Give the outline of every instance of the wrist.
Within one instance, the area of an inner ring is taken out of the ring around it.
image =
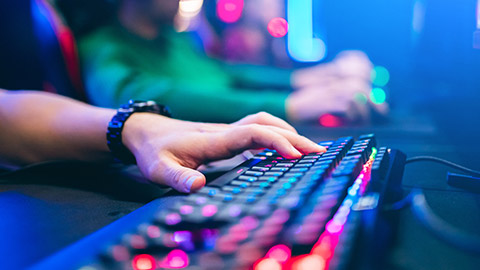
[[[167,107],[158,104],[153,101],[142,101],[130,100],[128,104],[122,105],[109,123],[107,134],[107,144],[113,155],[117,160],[127,164],[136,164],[136,158],[130,149],[125,144],[124,140],[129,141],[130,147],[135,146],[130,139],[133,136],[124,136],[125,123],[134,115],[138,113],[148,113],[162,115],[170,117],[171,115],[169,110]],[[143,124],[143,126],[138,126],[138,128],[133,130],[144,130],[154,128],[154,125]]]
[[[164,137],[168,127],[167,121],[174,120],[164,116],[146,112],[144,113],[136,113],[132,115],[126,120],[122,134],[122,141],[125,147],[129,150],[134,154],[141,150],[143,148],[142,145],[149,139],[147,138],[152,137],[148,135],[154,133],[156,137]]]

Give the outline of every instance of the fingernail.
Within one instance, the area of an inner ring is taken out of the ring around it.
[[[302,155],[297,149],[292,146],[291,149],[291,150],[295,157],[296,155],[297,157]]]
[[[186,192],[190,192],[191,188],[193,184],[196,180],[198,177],[194,175],[189,177],[184,181],[184,185],[186,189]]]
[[[326,148],[322,146],[318,145],[317,144],[318,148],[319,149],[321,149],[317,152],[326,152]]]

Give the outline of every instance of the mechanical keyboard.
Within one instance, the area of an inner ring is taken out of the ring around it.
[[[157,199],[34,266],[33,269],[130,269],[139,270],[164,269],[381,269],[382,258],[387,249],[396,224],[395,216],[381,212],[382,205],[394,202],[402,196],[400,185],[406,157],[401,151],[377,146],[375,136],[370,134],[359,137],[355,142],[351,136],[332,141],[325,141],[318,143],[328,149],[325,153],[312,153],[297,159],[287,159],[268,149],[258,154],[205,186],[196,193],[178,198],[167,206],[162,199]]]

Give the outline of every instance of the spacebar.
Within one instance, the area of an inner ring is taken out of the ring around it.
[[[238,177],[238,176],[242,174],[261,161],[261,159],[252,159],[246,161],[218,178],[207,184],[207,186],[212,187],[222,187]]]

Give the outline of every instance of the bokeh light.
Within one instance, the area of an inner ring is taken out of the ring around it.
[[[175,22],[174,24],[176,31],[181,32],[195,30],[198,25],[198,17],[197,15],[201,12],[204,0],[179,0],[179,6],[177,14],[175,18]]]
[[[274,37],[278,38],[283,37],[287,34],[288,30],[288,25],[287,21],[284,18],[278,17],[274,18],[268,23],[268,24],[267,28],[269,33]]]
[[[221,21],[228,23],[233,23],[237,21],[241,18],[244,6],[244,1],[242,0],[219,0],[217,3],[216,9],[217,15]]]
[[[311,254],[301,258],[293,263],[292,268],[292,270],[305,270],[312,269],[321,270],[325,269],[326,265],[325,259],[320,256],[315,254]]]
[[[275,260],[271,258],[266,258],[262,259],[257,263],[254,265],[253,269],[256,270],[280,270],[282,269],[282,265],[278,262]]]
[[[322,114],[324,115],[320,116],[319,121],[320,125],[324,126],[325,127],[338,127],[342,125],[343,125],[343,121],[340,117],[330,114]]]
[[[389,82],[390,78],[390,74],[388,70],[384,67],[382,66],[377,66],[373,68],[371,75],[371,79],[374,85],[376,86],[383,87]]]
[[[370,94],[370,100],[375,104],[381,104],[385,102],[386,100],[386,95],[385,91],[381,88],[373,88]]]
[[[287,1],[287,17],[289,29],[287,38],[288,52],[290,57],[295,60],[301,62],[316,62],[325,58],[327,52],[327,48],[325,42],[317,36],[319,34],[314,32],[313,21],[314,21],[313,14],[313,6],[311,0],[299,0],[295,1]]]
[[[368,101],[368,97],[363,93],[356,93],[354,97],[354,100],[360,104],[362,105],[366,105]]]
[[[480,29],[480,0],[477,0],[476,18],[476,23],[477,29]]]
[[[289,259],[291,255],[291,251],[290,248],[285,245],[275,245],[277,246],[273,246],[267,253],[266,257],[271,258],[277,261],[277,262],[284,263]]]
[[[203,5],[203,0],[180,0],[179,5],[179,9],[178,11],[181,16],[188,18],[194,17],[195,16],[200,12]]]
[[[134,270],[152,270],[156,268],[156,263],[154,257],[148,254],[139,254],[134,257],[132,261],[132,266]]]
[[[189,259],[188,255],[184,251],[177,249],[175,249],[170,252],[159,265],[162,268],[175,269],[179,269],[187,267],[189,264]]]

